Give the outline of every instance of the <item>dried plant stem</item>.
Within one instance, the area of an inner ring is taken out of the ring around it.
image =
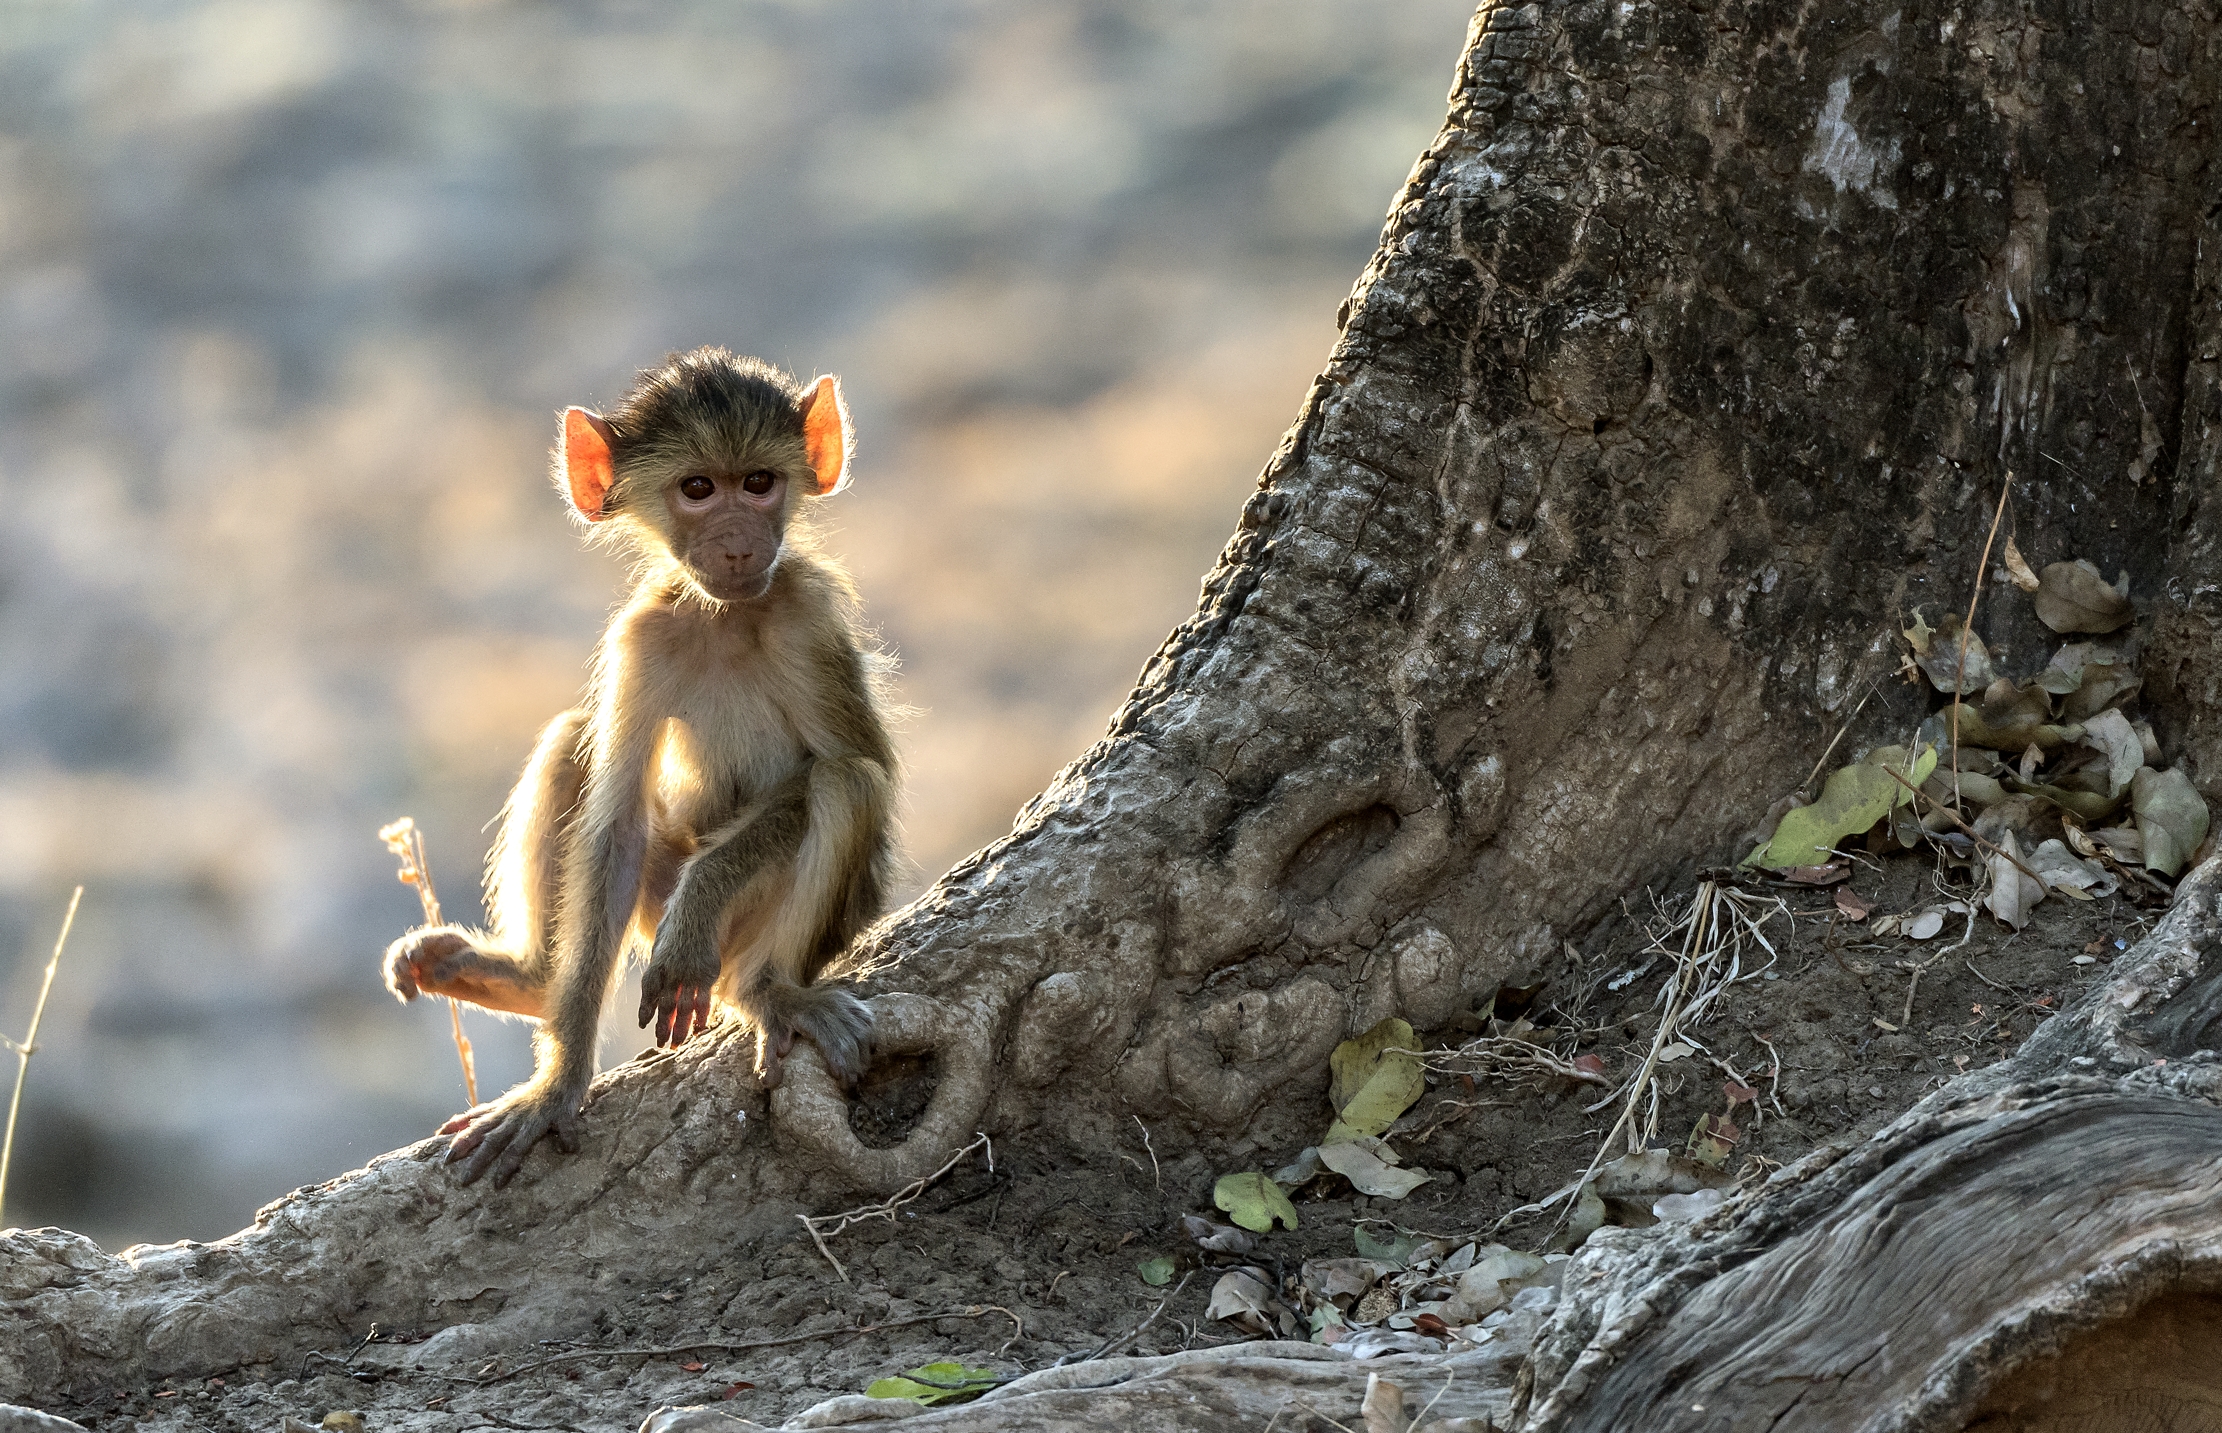
[[[19,1044],[4,1037],[0,1038],[19,1058],[18,1074],[9,1106],[4,1136],[0,1136],[0,1227],[5,1227],[5,1201],[8,1175],[12,1161],[12,1150],[30,1057],[36,1051],[38,1031],[63,951],[74,923],[84,889],[80,884],[73,892],[58,937],[43,975],[41,987],[24,1041]]]
[[[1977,572],[1961,633],[1955,671],[1951,726],[1951,751],[1955,805],[1961,800],[1958,763],[1960,715],[1966,694],[1966,678],[1965,659],[1973,622],[1988,567],[1988,561],[2010,493],[2014,475],[2010,469],[2006,474],[1994,515],[1978,564]]]
[[[445,923],[429,871],[422,834],[410,817],[404,817],[380,829],[379,838],[402,864],[397,879],[416,888],[427,926],[436,926]],[[451,1019],[451,1031],[458,1053],[469,1103],[473,1108],[479,1104],[475,1075],[475,1052],[461,1025],[459,1003],[451,998],[446,1001]]]

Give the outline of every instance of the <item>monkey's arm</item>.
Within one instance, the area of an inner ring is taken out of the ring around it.
[[[809,831],[813,763],[807,763],[739,818],[711,835],[700,850],[686,862],[657,931],[650,959],[642,977],[638,1022],[645,1028],[653,1017],[657,1045],[678,1045],[708,1026],[711,996],[723,968],[719,940],[728,911],[762,879],[792,867]]]
[[[731,993],[758,1032],[758,1070],[767,1086],[779,1084],[782,1061],[797,1034],[810,1035],[833,1073],[847,1083],[862,1075],[871,1024],[865,1007],[847,992],[811,982],[877,912],[885,882],[887,828],[894,786],[886,766],[869,757],[844,757],[813,761],[721,839],[691,860],[660,929],[642,991],[640,1023],[654,1019],[660,1043],[678,1043],[707,1023],[710,990],[721,976],[721,959],[732,960]],[[774,871],[784,875],[775,908],[763,914],[753,934],[721,953],[717,943],[735,903],[772,895],[757,883]]]
[[[598,1017],[611,983],[624,930],[636,899],[648,835],[644,795],[647,772],[661,729],[665,703],[649,679],[654,664],[640,660],[639,609],[618,618],[605,638],[597,670],[589,772],[578,815],[566,831],[562,849],[556,938],[540,1028],[535,1037],[537,1061],[534,1076],[499,1099],[450,1120],[441,1132],[454,1134],[446,1160],[461,1163],[460,1179],[467,1184],[491,1170],[498,1186],[507,1182],[539,1139],[551,1133],[566,1152],[577,1149],[578,1113],[594,1074]]]

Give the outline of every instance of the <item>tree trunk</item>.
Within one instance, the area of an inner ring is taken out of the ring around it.
[[[580,1156],[537,1155],[509,1190],[457,1189],[424,1144],[272,1206],[234,1240],[109,1257],[64,1236],[16,1234],[6,1244],[0,1390],[36,1402],[121,1362],[149,1377],[268,1360],[387,1325],[493,1324],[521,1337],[576,1328],[611,1268],[672,1277],[698,1264],[688,1229],[769,1230],[796,1210],[923,1176],[980,1128],[1078,1159],[1138,1113],[1187,1175],[1310,1142],[1312,1111],[1280,1094],[1322,1086],[1332,1046],[1392,1013],[1427,1029],[1555,953],[1625,892],[1725,858],[1843,727],[1844,751],[1911,728],[1926,689],[1893,682],[1892,634],[1912,608],[1963,609],[2002,483],[2018,548],[2036,565],[2079,557],[2136,575],[2152,708],[2167,749],[2212,791],[2222,771],[2222,502],[2209,498],[2222,423],[2212,5],[1992,0],[1945,6],[1581,1],[1481,11],[1438,139],[1416,165],[1344,314],[1344,334],[1250,500],[1193,617],[1168,638],[1101,740],[980,853],[875,932],[871,984],[887,1051],[930,1097],[916,1122],[872,1146],[812,1058],[767,1101],[723,1037],[620,1069],[599,1082]],[[1695,1231],[1601,1238],[1525,1379],[1529,1427],[1958,1427],[2020,1362],[2134,1309],[2206,1338],[2214,1235],[2207,1068],[2213,884],[2203,878],[2141,955],[2141,1003],[2058,1020],[2006,1074],[1966,1077],[1855,1153],[1802,1167]],[[2002,603],[1985,634],[2031,655],[2045,634]],[[932,1418],[979,1427],[1012,1396]]]

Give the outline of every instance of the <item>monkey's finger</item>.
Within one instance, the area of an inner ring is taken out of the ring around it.
[[[676,1001],[670,994],[659,997],[656,1012],[655,1037],[657,1045],[668,1047],[671,1043],[671,1036],[674,1020],[677,1012]]]
[[[710,986],[696,986],[694,1004],[694,1033],[699,1034],[707,1030],[712,1022],[712,998]]]
[[[492,1164],[493,1183],[497,1189],[505,1187],[520,1170],[524,1161],[547,1129],[547,1121],[536,1118],[523,1121],[523,1127],[507,1143],[500,1155]]]
[[[674,1045],[683,1044],[703,1029],[702,1015],[705,1003],[705,996],[702,986],[687,984],[680,987],[676,995],[676,1007],[674,1023]]]
[[[459,1174],[459,1182],[466,1185],[474,1183],[491,1169],[497,1169],[518,1143],[521,1117],[514,1112],[489,1122],[479,1135],[482,1140],[464,1161]],[[496,1188],[504,1181],[497,1174]]]
[[[466,1129],[494,1108],[491,1102],[475,1106],[451,1118],[438,1129],[437,1134],[453,1134]]]
[[[581,1142],[581,1121],[574,1115],[556,1121],[552,1128],[552,1134],[562,1152],[573,1154],[578,1153]]]

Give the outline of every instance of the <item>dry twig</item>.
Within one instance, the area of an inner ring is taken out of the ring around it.
[[[1154,1151],[1154,1144],[1147,1128],[1137,1115],[1133,1117],[1142,1135],[1146,1150],[1150,1158],[1154,1181],[1158,1190],[1162,1192],[1162,1175],[1158,1159]]]
[[[899,1209],[913,1200],[975,1150],[986,1147],[989,1173],[993,1173],[993,1149],[990,1137],[981,1131],[973,1141],[956,1152],[938,1169],[914,1181],[883,1202],[827,1216],[795,1215],[805,1226],[819,1251],[828,1261],[843,1282],[850,1282],[845,1267],[832,1253],[826,1242],[826,1237],[838,1235],[853,1224],[879,1218],[893,1222]]]
[[[1953,768],[1954,803],[1960,800],[1959,769],[1958,764],[1960,711],[1966,695],[1965,657],[1974,618],[1988,567],[1988,559],[2010,495],[2014,475],[2010,469],[2006,474],[1992,522],[1980,557],[1968,607],[1961,631],[1955,673],[1951,725],[1951,756]]]
[[[1065,1355],[1054,1362],[1050,1367],[1059,1367],[1092,1361],[1105,1356],[1112,1350],[1130,1343],[1140,1337],[1162,1314],[1171,1301],[1180,1294],[1196,1270],[1191,1269],[1185,1273],[1175,1285],[1160,1301],[1154,1310],[1131,1330],[1122,1335],[1114,1335],[1083,1356]]]
[[[21,1101],[31,1055],[36,1052],[38,1031],[63,951],[72,928],[84,889],[80,884],[73,892],[59,935],[43,975],[41,987],[25,1039],[20,1044],[1,1035],[0,1041],[19,1058],[18,1074],[9,1106],[4,1137],[0,1137],[0,1227],[4,1227],[5,1195]]]
[[[1614,1083],[1600,1072],[1583,1069],[1553,1049],[1517,1035],[1481,1036],[1449,1051],[1440,1052],[1421,1061],[1427,1068],[1446,1073],[1496,1077],[1508,1084],[1539,1083],[1548,1077],[1612,1088]]]
[[[421,832],[410,817],[404,817],[380,829],[379,838],[402,864],[397,879],[417,889],[427,927],[444,924],[439,903],[431,879]],[[470,1106],[474,1108],[479,1104],[475,1078],[475,1056],[471,1043],[465,1035],[460,1020],[460,1004],[448,998],[452,1034],[458,1052]]]
[[[1915,797],[1927,803],[1950,820],[1982,850],[2004,858],[2024,874],[2043,884],[2042,878],[2016,857],[1978,835],[1955,811],[1913,785],[1886,765],[1879,768]]]
[[[976,1305],[880,1323],[808,1332],[773,1339],[735,1342],[712,1341],[661,1347],[580,1350],[544,1358],[504,1372],[460,1381],[484,1385],[502,1382],[550,1366],[604,1357],[658,1357],[697,1352],[742,1353],[787,1346],[828,1338],[854,1336],[903,1328],[947,1319],[975,1318],[998,1312],[1012,1319],[1022,1333],[1023,1323],[1019,1316],[1004,1307]]]

